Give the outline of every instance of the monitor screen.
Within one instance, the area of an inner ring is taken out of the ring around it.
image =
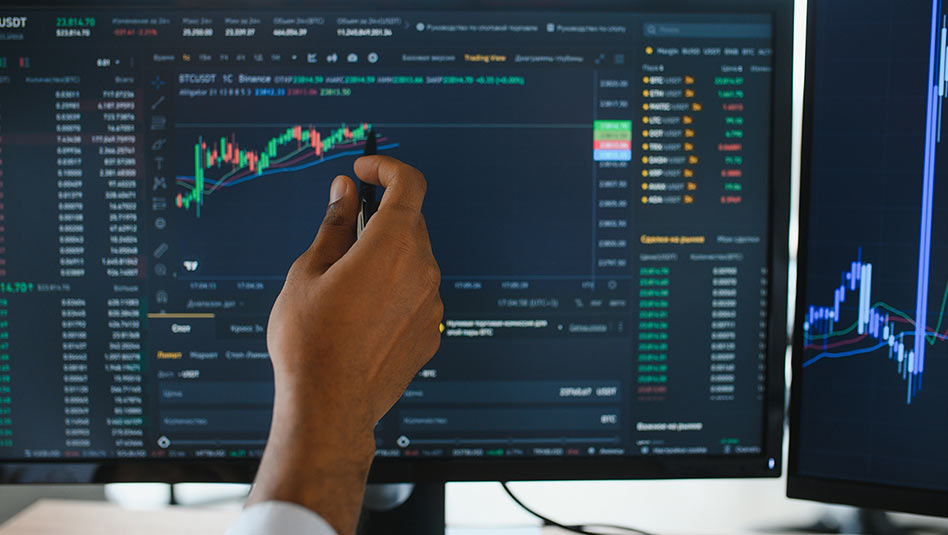
[[[463,460],[682,458],[739,459],[764,474],[780,471],[769,395],[783,384],[767,385],[771,362],[771,325],[773,266],[774,183],[775,114],[775,14],[749,5],[739,12],[677,11],[664,2],[666,11],[300,10],[49,9],[8,11],[0,20],[0,197],[0,458],[5,462],[252,461],[262,454],[271,417],[272,375],[265,339],[268,313],[291,262],[308,246],[324,214],[330,179],[350,172],[370,131],[377,137],[378,151],[419,167],[430,184],[423,210],[443,279],[442,347],[376,429],[379,463]]]
[[[803,220],[794,379],[792,478],[812,478],[811,489],[791,486],[791,494],[879,507],[935,512],[924,505],[938,503],[941,514],[948,512],[948,419],[944,418],[948,400],[948,320],[945,316],[948,293],[948,215],[944,183],[946,158],[943,119],[948,63],[946,14],[939,1],[919,0],[895,4],[848,1],[821,2],[811,15],[807,130],[804,165]],[[933,493],[916,497],[905,493],[904,489],[924,489]],[[855,484],[828,491],[832,482]]]

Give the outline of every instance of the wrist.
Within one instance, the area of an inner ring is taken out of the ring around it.
[[[297,401],[279,400],[275,402],[271,429],[268,443],[278,440],[282,443],[279,450],[282,455],[291,455],[308,458],[308,464],[322,464],[328,467],[339,465],[353,468],[370,465],[374,457],[375,449],[374,427],[361,423],[360,419],[322,403],[315,403],[311,400]]]
[[[344,425],[345,421],[334,417],[333,411],[320,411],[317,404],[307,411],[305,405],[278,397],[274,405],[274,416],[267,445],[248,504],[273,500],[297,503],[321,515],[341,535],[354,533],[360,510],[367,476],[375,453],[375,442],[373,430]]]

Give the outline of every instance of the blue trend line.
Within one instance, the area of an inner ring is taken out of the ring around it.
[[[934,176],[936,164],[936,133],[938,102],[939,98],[938,91],[941,82],[935,84],[936,68],[936,59],[946,51],[940,50],[936,54],[940,0],[932,0],[932,13],[926,118],[925,144],[919,240],[919,252],[915,327],[916,335],[914,347],[917,365],[916,381],[914,385],[910,384],[909,392],[907,397],[910,404],[913,395],[912,388],[921,389],[922,375],[925,368],[926,349],[925,344],[929,290],[929,277],[931,257],[932,217]]]
[[[837,353],[825,352],[818,355],[810,359],[803,363],[803,367],[806,367],[824,358],[842,358],[862,354],[870,353],[884,347],[888,346],[888,342],[882,342],[873,347]]]
[[[351,150],[337,153],[320,159],[315,161],[293,167],[279,168],[272,169],[259,174],[252,174],[248,176],[223,185],[222,187],[229,187],[272,174],[301,170],[341,157],[353,155],[362,155],[364,150]],[[392,144],[382,145],[377,148],[378,151],[391,149],[399,146],[399,143],[390,143]],[[194,176],[175,176],[179,180],[194,181]],[[205,178],[205,182],[216,186],[220,182]]]
[[[917,277],[914,329],[892,336],[894,325],[890,323],[889,314],[871,306],[872,264],[862,261],[861,247],[858,261],[852,263],[849,273],[843,272],[842,284],[835,290],[833,306],[810,306],[807,321],[804,325],[805,340],[811,330],[829,335],[840,320],[840,303],[844,302],[848,291],[856,291],[859,284],[859,305],[858,334],[870,334],[875,339],[884,339],[877,347],[841,353],[822,353],[804,363],[804,368],[824,358],[837,358],[870,352],[890,345],[889,358],[897,361],[899,374],[906,383],[906,403],[911,404],[913,399],[922,389],[926,358],[933,223],[933,194],[938,146],[941,139],[942,106],[945,95],[946,66],[948,22],[943,22],[939,33],[939,16],[942,11],[942,0],[932,0],[924,142],[918,252]],[[903,341],[906,336],[915,336],[910,349]],[[933,333],[935,339],[945,339],[936,329]]]

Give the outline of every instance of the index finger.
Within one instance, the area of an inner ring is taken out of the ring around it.
[[[369,183],[380,185],[386,188],[379,207],[380,211],[387,206],[400,206],[420,213],[427,186],[425,179],[421,172],[411,166],[391,157],[378,155],[360,157],[354,164],[355,172],[359,179]]]

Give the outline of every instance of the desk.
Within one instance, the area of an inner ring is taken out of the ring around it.
[[[41,499],[22,511],[0,527],[0,535],[187,535],[196,534],[204,535],[223,534],[241,512],[236,508],[220,509],[170,506],[158,509],[130,509],[106,502],[67,500]],[[569,532],[551,528],[541,529],[535,526],[509,528],[497,527],[449,529],[448,533],[455,535],[561,535]]]
[[[223,535],[240,513],[239,507],[218,508],[173,506],[155,509],[130,509],[108,502],[42,499],[29,506],[0,527],[0,535],[176,535]],[[554,528],[541,528],[537,526],[503,526],[496,525],[483,527],[459,526],[448,526],[447,535],[566,535],[570,533]],[[944,529],[948,528],[948,521],[907,515],[897,515],[908,521],[920,522]],[[737,530],[726,529],[717,532],[735,535],[755,533],[746,529]],[[691,533],[695,531],[672,530],[658,531],[664,535]],[[495,512],[488,506],[486,511],[488,519]]]
[[[126,509],[107,502],[56,500],[43,499],[36,502],[11,519],[0,527],[0,535],[100,535],[127,534],[146,535],[154,534],[171,535],[198,535],[223,534],[241,511],[233,509],[193,508],[189,507],[169,507],[161,509],[141,510]]]
[[[42,499],[29,506],[0,527],[0,535],[199,535],[223,534],[241,512],[238,508],[219,509],[171,506],[159,509],[128,509],[106,502]],[[568,532],[530,527],[505,528],[501,527],[467,528],[448,532],[457,535],[559,535]]]

